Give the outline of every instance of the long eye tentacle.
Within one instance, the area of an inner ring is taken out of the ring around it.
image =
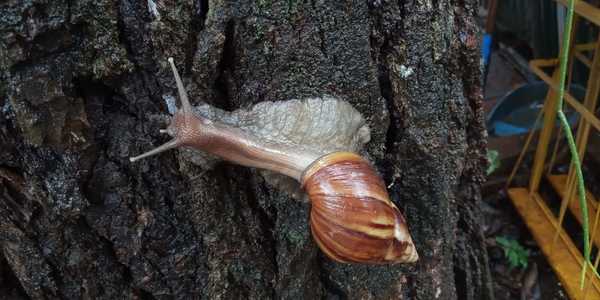
[[[155,155],[168,150],[176,148],[181,144],[179,140],[176,138],[154,149],[135,157],[130,157],[130,162],[134,162],[143,158],[144,158]]]
[[[168,60],[175,79],[179,95],[181,102],[181,112],[177,112],[183,115],[183,126],[187,126],[191,123],[189,119],[191,115],[192,111],[188,96],[185,90],[181,79],[172,57],[169,57]],[[142,154],[135,157],[130,157],[130,161],[134,162],[141,159],[158,154],[165,151],[179,147],[182,143],[180,138],[176,137],[170,141],[152,150]],[[168,130],[162,129],[159,133],[168,133]]]
[[[173,57],[169,57],[168,60],[175,78],[176,83],[178,91],[180,97],[181,105],[182,112],[186,115],[192,112],[192,110],[186,90],[185,90],[181,79],[178,71],[174,63]]]

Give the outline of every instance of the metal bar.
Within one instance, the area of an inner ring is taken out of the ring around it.
[[[568,104],[581,114],[581,117],[586,119],[593,127],[600,131],[600,120],[594,114],[589,111],[575,98],[569,93],[565,93],[565,99]],[[547,67],[548,60],[543,60],[540,65],[538,62],[539,60],[534,60],[529,63],[533,72],[551,87],[553,91],[557,89],[558,85],[556,81],[551,79],[540,67]],[[546,127],[546,121],[544,121],[544,127]]]
[[[531,171],[531,176],[529,184],[529,192],[537,192],[538,190],[544,166],[544,162],[547,154],[547,150],[556,121],[556,115],[555,110],[557,104],[556,93],[554,89],[549,89],[543,108],[542,107],[544,116],[543,126],[541,130],[534,158],[534,162]],[[558,72],[554,71],[554,80],[558,79]],[[530,64],[535,74],[537,69],[532,66],[533,60]]]
[[[545,205],[544,201],[536,191],[532,193],[524,188],[512,188],[508,190],[509,198],[510,198],[518,212],[522,217],[528,227],[534,238],[562,283],[566,291],[571,299],[584,299],[586,293],[588,299],[600,299],[600,281],[590,268],[586,273],[587,279],[585,284],[591,288],[582,290],[579,287],[579,277],[574,275],[579,273],[584,263],[582,255],[568,235],[557,223],[550,209]],[[555,231],[559,231],[559,247],[554,251],[551,249],[552,237]]]
[[[582,52],[576,51],[574,55],[578,59],[585,65],[589,68],[591,68],[592,62],[589,58],[585,56]]]
[[[594,6],[590,4],[583,1],[576,1],[574,8],[576,14],[582,16],[582,17],[600,27],[600,8]],[[555,0],[564,6],[568,5],[568,0]]]
[[[496,19],[497,6],[498,2],[497,0],[491,0],[488,7],[488,15],[486,21],[485,29],[487,34],[492,34],[494,30]]]
[[[569,167],[566,183],[566,187],[561,192],[561,205],[558,222],[561,226],[564,219],[565,212],[567,207],[572,208],[571,201],[575,195],[576,189],[576,175],[574,163],[571,163]],[[594,102],[598,95],[598,89],[593,87],[597,85],[598,73],[600,60],[598,55],[594,55],[593,64],[592,62],[590,77],[588,81],[588,89],[587,87],[583,105],[587,110],[591,105],[593,110]],[[586,122],[586,118],[580,118],[579,122],[580,124],[577,134],[576,141],[577,153],[583,162],[582,152],[585,152],[585,148],[587,143],[587,139],[589,135],[589,122]],[[597,222],[596,218],[594,221],[590,221],[587,225],[591,225],[593,232],[591,236],[595,236],[595,233]],[[597,39],[596,43],[600,43],[600,39]],[[578,217],[582,217],[580,211]],[[595,213],[591,213],[590,215],[595,215]],[[554,240],[556,240],[556,234]]]
[[[526,153],[529,148],[535,132],[537,130],[531,129],[528,134],[524,145],[518,157],[516,162],[513,167],[505,185],[505,189],[509,188],[519,168]],[[542,118],[543,112],[543,110],[540,110],[538,114],[534,123],[533,128],[536,128]]]
[[[558,194],[560,197],[564,198],[566,195],[566,189],[567,175],[551,175],[547,177],[553,188]],[[596,198],[588,191],[586,191],[587,196],[588,210],[590,216],[595,216],[599,210],[598,209],[598,203]],[[569,209],[578,222],[582,225],[581,209],[579,203],[576,199],[572,199],[569,202]],[[596,235],[591,235],[592,239],[598,248],[600,245],[600,234]],[[591,219],[589,221],[590,229],[593,225],[595,220]],[[572,198],[576,198],[573,195]]]
[[[595,111],[600,91],[600,54],[598,50],[600,47],[600,34],[597,39],[597,46],[594,55],[589,77],[587,84],[586,93],[583,105],[588,111]],[[583,162],[588,142],[589,136],[591,128],[590,124],[585,118],[581,118],[577,134],[577,148],[579,157]],[[575,178],[573,178],[573,188],[567,199],[571,199],[575,194]],[[591,231],[592,236],[595,235],[597,227],[598,221],[596,218]],[[574,167],[572,163],[569,171],[575,176]]]
[[[590,68],[592,67],[592,60],[587,57],[584,52],[588,52],[593,51],[596,49],[596,42],[592,42],[592,43],[579,44],[575,45],[574,49],[575,53],[575,57],[579,59],[583,64]]]

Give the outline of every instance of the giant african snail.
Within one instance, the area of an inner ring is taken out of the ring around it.
[[[169,58],[181,101],[181,107],[174,115],[168,128],[160,131],[170,134],[173,139],[155,149],[130,159],[132,162],[170,149],[184,147],[207,152],[240,165],[273,171],[290,177],[298,181],[304,189],[311,202],[310,222],[312,234],[316,242],[325,254],[336,261],[374,264],[414,262],[418,257],[404,218],[395,205],[390,201],[384,182],[367,160],[352,152],[342,151],[325,152],[321,150],[308,149],[277,134],[264,138],[248,130],[209,119],[194,111],[189,102],[188,97],[173,61]],[[362,120],[359,113],[346,102],[330,98],[325,105],[345,110],[343,116],[351,119],[355,116]],[[328,140],[335,140],[336,129],[329,129],[328,136]],[[289,131],[310,130],[312,124],[301,129],[290,127]],[[281,115],[290,114],[289,110],[277,113],[277,119],[286,118]],[[295,102],[289,105],[304,107],[310,103]],[[336,118],[335,114],[328,114],[325,118]],[[334,123],[338,125],[346,123]]]

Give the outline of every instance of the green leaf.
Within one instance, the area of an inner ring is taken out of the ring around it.
[[[487,155],[488,167],[486,171],[487,175],[488,175],[492,174],[495,170],[499,168],[500,166],[499,152],[495,150],[488,150]]]
[[[506,237],[500,236],[495,238],[497,243],[504,251],[505,257],[507,258],[509,265],[510,269],[518,267],[525,268],[528,266],[528,260],[530,255],[530,251],[522,246],[520,244],[517,240],[508,238]]]

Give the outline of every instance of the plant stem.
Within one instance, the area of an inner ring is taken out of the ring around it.
[[[571,159],[576,172],[579,201],[580,207],[582,211],[582,221],[584,245],[584,260],[580,276],[580,289],[584,289],[586,269],[587,265],[590,260],[589,229],[589,220],[585,189],[580,160],[570,126],[563,111],[563,105],[565,89],[566,73],[569,48],[570,48],[572,26],[573,22],[574,0],[569,0],[567,8],[566,20],[563,35],[563,40],[560,61],[560,72],[557,109],[557,115],[564,130],[571,154]]]

